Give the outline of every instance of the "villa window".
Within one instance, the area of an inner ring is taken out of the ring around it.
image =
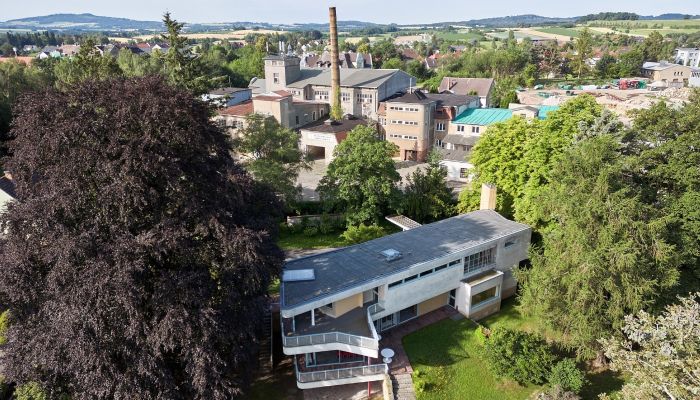
[[[273,82],[276,84],[280,83],[279,82],[279,73],[273,73]]]
[[[441,132],[444,131],[445,131],[445,124],[444,122],[440,122],[436,124],[436,130]]]
[[[465,126],[463,125],[458,125],[457,128],[457,132],[464,132],[465,130]]]
[[[469,169],[467,168],[460,168],[459,177],[462,179],[468,179],[469,173]]]
[[[497,286],[471,296],[471,307],[474,307],[498,297],[498,292],[499,287]]]
[[[472,133],[478,133],[476,134],[480,133],[480,127],[478,126],[472,126],[472,130],[471,128]]]
[[[489,248],[489,249],[482,251],[478,253],[467,256],[464,261],[464,272],[465,274],[473,272],[478,270],[494,262],[494,258],[495,248]]]

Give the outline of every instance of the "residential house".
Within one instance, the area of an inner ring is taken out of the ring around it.
[[[207,101],[211,101],[221,107],[228,107],[236,105],[252,99],[252,89],[248,88],[223,87],[210,91],[209,93],[202,95],[202,100]]]
[[[238,138],[240,129],[246,127],[246,117],[254,112],[253,104],[252,100],[249,100],[236,105],[217,110],[216,115],[211,119],[215,122],[218,123],[220,127],[226,129],[227,133],[233,138]]]
[[[447,181],[464,182],[469,182],[471,179],[471,170],[473,169],[473,165],[468,161],[471,151],[459,149],[453,149],[439,148],[438,151],[440,155],[441,159],[439,163],[447,172]],[[470,148],[476,144],[478,137],[468,137],[470,140]]]
[[[29,53],[34,52],[39,50],[38,46],[29,44],[23,46],[22,51],[25,53]]]
[[[691,68],[691,76],[688,83],[689,87],[698,88],[700,88],[700,68]]]
[[[62,53],[58,47],[56,46],[44,46],[39,53],[38,52],[37,58],[42,59],[51,58],[49,57],[58,58],[62,57]]]
[[[402,60],[406,62],[410,62],[416,60],[421,60],[422,58],[414,49],[407,47],[400,50],[400,55]]]
[[[106,44],[104,45],[95,45],[95,48],[100,55],[103,56],[111,56],[115,57],[118,56],[120,49],[119,47],[112,44]]]
[[[7,208],[8,203],[15,200],[17,196],[16,193],[14,180],[12,179],[12,175],[6,172],[4,176],[0,177],[0,213],[3,213]]]
[[[425,161],[434,144],[441,145],[441,139],[445,136],[452,118],[469,107],[478,107],[478,99],[474,96],[463,96],[448,94],[435,94],[425,93],[419,90],[386,100],[383,108],[385,113],[381,118],[386,140],[396,144],[400,149],[396,156],[402,160]]]
[[[78,54],[78,53],[80,49],[80,45],[77,44],[75,45],[64,44],[64,45],[59,46],[58,50],[59,49],[64,57],[72,57]]]
[[[470,151],[475,144],[477,139],[486,131],[489,125],[510,119],[513,115],[512,111],[507,109],[487,108],[489,109],[477,108],[468,108],[453,120],[443,141],[445,148],[450,149],[454,149],[466,151]]]
[[[363,119],[348,116],[340,121],[325,120],[300,128],[301,141],[300,142],[300,147],[304,153],[315,159],[321,159],[329,164],[333,159],[333,154],[336,146],[347,138],[348,133],[357,126],[370,124],[369,122]]]
[[[342,52],[339,55],[339,68],[352,68],[361,69],[365,68],[370,69],[373,67],[372,56],[370,53],[358,53],[352,51]],[[330,68],[332,59],[330,52],[326,50],[320,55],[313,53],[305,53],[301,56],[300,63],[300,67],[305,68]]]
[[[340,72],[340,80],[341,104],[343,113],[376,120],[379,103],[385,99],[402,92],[406,92],[415,78],[398,69],[370,69],[342,68]],[[292,55],[278,55],[265,57],[265,92],[269,93],[281,90],[291,93],[296,101],[312,101],[321,102],[331,105],[331,69],[301,68],[300,58]]]
[[[496,188],[486,184],[482,189],[482,206],[480,210],[414,228],[356,245],[288,261],[283,268],[280,296],[281,341],[284,354],[293,356],[297,385],[301,389],[383,380],[388,372],[388,366],[379,359],[380,333],[443,307],[452,307],[465,316],[477,320],[499,311],[502,300],[515,294],[517,285],[512,269],[527,258],[531,235],[530,227],[507,219],[495,212]]]
[[[430,55],[430,56],[426,57],[424,61],[427,69],[430,70],[436,70],[439,66],[439,62],[440,54],[436,52],[436,53]]]
[[[700,48],[677,48],[675,52],[675,63],[678,64],[694,68],[700,67]]]
[[[492,98],[495,87],[495,81],[491,78],[466,78],[444,77],[441,82],[437,92],[442,93],[450,93],[462,95],[476,95],[480,97],[481,107],[485,108],[492,107]]]
[[[665,86],[679,88],[687,86],[691,75],[691,68],[683,65],[669,63],[665,60],[660,62],[645,62],[642,67],[642,76],[648,78],[653,81],[652,85],[659,82]]]

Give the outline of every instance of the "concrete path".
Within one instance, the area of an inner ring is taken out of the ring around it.
[[[416,395],[413,384],[412,377],[410,373],[404,373],[402,374],[392,374],[391,377],[392,384],[394,396],[394,400],[416,400]]]

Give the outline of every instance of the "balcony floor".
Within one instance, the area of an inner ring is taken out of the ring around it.
[[[372,333],[369,326],[367,318],[367,307],[357,307],[337,318],[331,317],[322,313],[317,310],[315,316],[315,325],[311,326],[311,317],[309,312],[295,317],[296,332],[292,333],[287,332],[287,336],[306,335],[322,333],[338,332],[367,337],[372,337]]]

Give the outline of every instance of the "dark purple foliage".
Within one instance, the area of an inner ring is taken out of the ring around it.
[[[263,307],[271,277],[278,274],[283,256],[275,244],[278,201],[269,191],[261,187],[231,158],[226,137],[209,122],[207,106],[186,92],[172,88],[156,77],[85,83],[63,92],[53,90],[22,97],[16,108],[11,149],[13,156],[5,166],[16,178],[19,199],[0,220],[8,234],[0,242],[0,302],[10,305],[12,320],[3,359],[6,377],[17,382],[39,381],[54,398],[62,391],[74,399],[226,399],[237,396],[247,383],[255,357]]]

